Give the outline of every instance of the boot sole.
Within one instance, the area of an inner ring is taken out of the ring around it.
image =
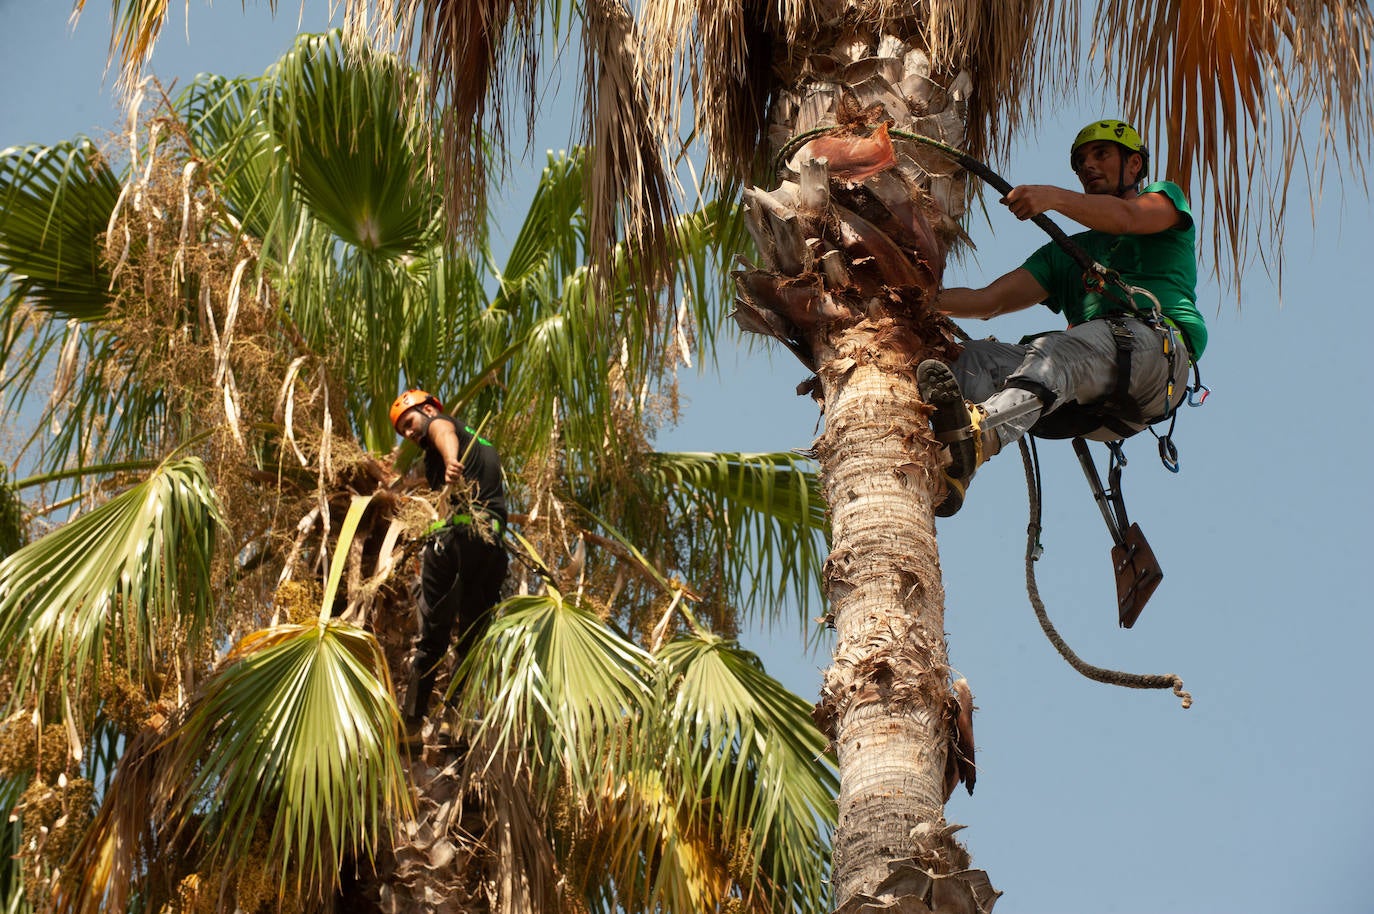
[[[923,400],[935,409],[930,421],[936,438],[949,448],[951,462],[944,472],[951,478],[963,481],[963,489],[977,466],[976,440],[971,433],[973,422],[957,381],[949,367],[941,361],[931,359],[921,362],[917,370],[918,389]]]

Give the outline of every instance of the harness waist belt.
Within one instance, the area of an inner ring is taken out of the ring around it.
[[[499,515],[483,512],[457,514],[447,519],[440,520],[430,525],[425,534],[430,535],[437,533],[450,526],[469,526],[477,522],[485,522],[490,524],[494,533],[498,536],[504,535],[505,521]]]

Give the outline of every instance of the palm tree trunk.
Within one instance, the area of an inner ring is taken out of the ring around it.
[[[943,635],[943,597],[932,511],[934,491],[928,430],[910,372],[881,358],[848,370],[831,371],[823,366],[844,365],[871,342],[871,328],[862,324],[842,336],[835,351],[821,356],[828,428],[818,448],[832,517],[833,549],[826,568],[826,585],[837,634],[834,664],[825,676],[822,706],[833,723],[842,779],[832,878],[841,902],[859,893],[873,894],[888,874],[890,861],[917,858],[946,872],[966,865],[966,858],[936,861],[950,850],[916,838],[926,825],[941,824],[945,793],[947,664]]]
[[[961,897],[957,910],[989,911],[996,896],[983,874],[968,871],[968,854],[952,837],[943,817],[954,716],[943,625],[944,602],[933,516],[941,490],[938,455],[913,375],[920,359],[958,352],[947,323],[930,308],[964,204],[964,176],[901,133],[924,134],[957,146],[963,141],[965,75],[934,71],[916,35],[880,35],[837,24],[810,40],[790,43],[788,60],[775,64],[785,87],[775,105],[770,137],[783,180],[777,188],[745,190],[748,223],[764,259],[762,267],[737,274],[740,325],[782,340],[818,375],[810,390],[822,404],[827,428],[816,446],[832,520],[832,551],[825,569],[825,586],[838,639],[815,715],[838,749],[841,783],[832,875],[839,911],[851,911],[871,897],[917,896],[933,910],[946,910],[951,893]]]

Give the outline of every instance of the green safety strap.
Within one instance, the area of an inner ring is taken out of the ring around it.
[[[493,515],[483,514],[475,516],[473,514],[463,513],[447,519],[434,522],[426,531],[426,536],[435,534],[450,526],[472,525],[476,520],[485,520],[491,524],[494,531],[498,537],[504,534],[505,526],[501,519]]]

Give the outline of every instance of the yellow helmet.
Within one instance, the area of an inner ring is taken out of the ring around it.
[[[390,409],[390,417],[393,428],[399,432],[397,424],[402,415],[413,408],[429,404],[434,405],[436,409],[442,411],[442,404],[435,396],[421,389],[410,389],[396,398]]]
[[[1142,155],[1143,165],[1140,178],[1144,177],[1149,165],[1149,152],[1136,129],[1127,122],[1108,119],[1093,122],[1082,128],[1075,137],[1071,147],[1071,168],[1077,169],[1077,149],[1088,143],[1098,141],[1106,141],[1115,143],[1130,151]]]

